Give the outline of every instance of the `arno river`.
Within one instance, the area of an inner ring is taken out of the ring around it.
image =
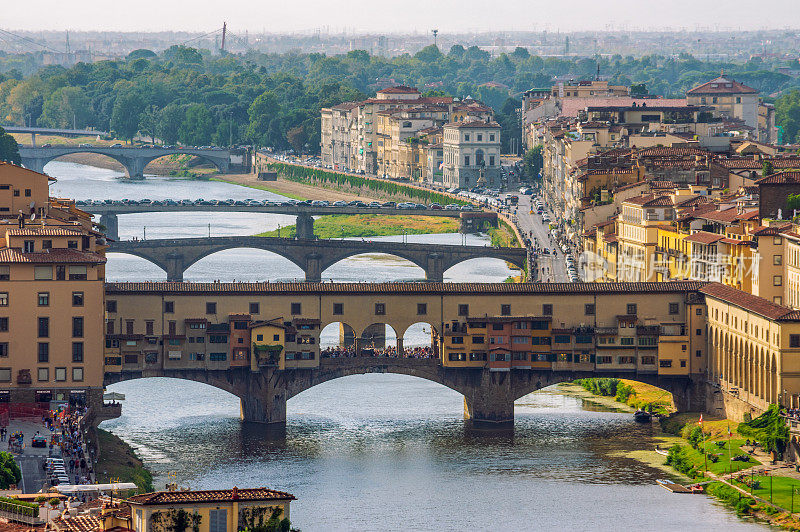
[[[556,388],[532,394],[516,402],[514,436],[477,435],[464,430],[462,419],[462,396],[437,384],[407,376],[369,375],[343,378],[314,387],[289,401],[286,437],[277,439],[258,427],[241,426],[237,397],[198,383],[168,379],[147,379],[116,384],[109,389],[126,394],[122,417],[102,425],[130,443],[154,474],[158,488],[174,473],[180,485],[198,489],[266,486],[291,492],[299,498],[292,506],[292,524],[306,531],[359,530],[760,530],[762,526],[742,521],[704,496],[673,495],[653,483],[665,474],[624,457],[626,450],[651,448],[651,427],[635,424],[630,414],[589,410],[577,399],[557,394]],[[198,182],[150,178],[143,182],[124,182],[112,171],[53,161],[45,170],[60,180],[52,186],[52,194],[81,199],[219,199],[270,198],[270,193],[216,182]],[[223,235],[250,234],[294,223],[292,217],[265,214],[155,213],[120,216],[120,235],[153,238],[208,235]],[[302,277],[300,270],[284,259],[257,250],[232,250],[207,257],[186,271],[186,281],[234,280],[288,280]],[[423,271],[391,257],[361,256],[342,261],[322,274],[324,278],[339,281],[419,280]],[[164,280],[165,274],[155,266],[134,257],[109,255],[108,280]],[[511,273],[502,262],[481,259],[465,263],[445,273],[447,281],[502,281]],[[404,334],[406,347],[429,342],[421,325]],[[413,241],[461,243],[460,235],[409,236]],[[325,330],[324,343],[335,343],[339,331]],[[484,244],[478,237],[470,237],[470,243]]]

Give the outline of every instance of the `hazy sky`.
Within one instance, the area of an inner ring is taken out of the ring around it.
[[[210,31],[221,26],[225,19],[233,32],[246,30],[278,33],[329,28],[331,32],[352,31],[359,32],[374,31],[399,33],[422,32],[437,27],[443,32],[464,32],[494,30],[522,30],[649,29],[710,28],[731,29],[800,28],[800,0],[610,0],[389,0],[132,0],[121,2],[106,0],[0,0],[0,27],[7,29],[63,29],[136,31],[157,30]]]

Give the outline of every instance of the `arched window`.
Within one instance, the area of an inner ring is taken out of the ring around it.
[[[484,152],[482,149],[477,149],[475,152],[475,165],[479,165],[483,164],[485,159]]]

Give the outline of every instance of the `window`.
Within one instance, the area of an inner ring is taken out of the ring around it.
[[[70,249],[77,249],[78,247],[78,241],[76,240],[69,240],[67,244],[67,247]]]
[[[86,266],[82,265],[77,265],[75,266],[69,266],[68,270],[69,274],[69,280],[87,280],[87,270]]]
[[[672,360],[660,360],[659,362],[659,366],[662,368],[671,368],[672,366]]]
[[[83,368],[81,367],[74,367],[76,368],[72,368],[72,380],[75,382],[82,382],[84,377],[83,376]]]
[[[165,301],[164,304],[164,313],[174,313],[174,301]]]
[[[511,305],[509,304],[502,304],[501,307],[501,315],[504,316],[510,316],[511,314]]]
[[[781,265],[782,263],[782,255],[775,254],[777,255],[773,255],[773,265]]]
[[[782,284],[782,276],[780,275],[776,275],[774,276],[773,277],[773,286],[781,286]]]
[[[481,344],[485,343],[484,340],[484,336],[472,336],[472,343],[475,344]]]
[[[553,305],[551,304],[543,304],[542,307],[543,311],[543,315],[548,316],[552,316],[553,312]]]
[[[302,310],[301,303],[295,302],[291,304],[291,314],[294,315],[298,315],[302,314]]]
[[[9,318],[7,317],[0,317],[0,332],[8,332],[9,328]]]
[[[9,344],[6,342],[2,342],[4,343],[0,343],[0,358],[7,358],[9,355]]]
[[[47,292],[41,292],[39,293],[38,294],[38,306],[43,307],[49,306],[49,293]]]
[[[627,304],[627,314],[630,315],[636,315],[637,313],[637,305],[635,304]]]
[[[490,155],[489,158],[489,166],[494,166],[495,164],[495,157],[494,155]]]
[[[233,324],[233,328],[236,330],[246,330],[248,327],[248,322],[244,321],[235,321]]]
[[[53,280],[53,270],[51,266],[34,266],[34,280]]]
[[[66,278],[66,267],[64,266],[56,266],[56,280],[65,280]]]
[[[24,192],[25,197],[31,197],[31,189],[25,189]]]
[[[9,368],[0,368],[0,382],[10,382],[11,380],[11,369]]]
[[[386,311],[384,303],[375,303],[375,314],[378,315],[385,315]]]
[[[212,361],[218,361],[216,362],[228,360],[227,359],[227,353],[222,352],[224,353],[210,353],[209,360]]]
[[[154,333],[154,322],[149,320],[145,322],[146,330],[146,335],[153,335]]]
[[[702,350],[698,349],[697,351],[696,349],[696,357],[698,357],[698,358],[702,357]]]
[[[493,323],[492,326],[492,330],[497,331],[502,331],[504,328],[504,324],[502,323]]]
[[[45,317],[38,317],[38,337],[43,338],[49,338],[49,318]]]
[[[468,316],[469,314],[469,305],[467,304],[459,304],[458,307],[458,315],[461,316]]]
[[[52,240],[43,240],[42,243],[42,248],[43,250],[52,249]]]
[[[333,315],[343,315],[343,303],[334,303],[333,306]]]
[[[626,346],[630,346],[634,345],[634,338],[632,337],[621,337],[620,340],[620,345]]]
[[[227,335],[211,335],[209,338],[209,343],[227,343],[228,339]]]
[[[481,142],[483,138],[482,135],[483,134],[478,133],[477,136],[477,141]]]
[[[80,307],[84,306],[84,292],[73,292],[72,295],[72,306],[76,307]]]
[[[681,360],[680,363],[680,367],[685,368],[686,366],[686,360]]]
[[[39,342],[37,346],[37,357],[39,363],[45,363],[49,362],[49,343],[45,342]]]
[[[23,252],[26,253],[33,253],[35,250],[34,241],[32,240],[25,240],[23,243]]]
[[[782,237],[778,236],[774,236],[773,239],[773,245],[781,245],[782,243]]]
[[[49,368],[44,367],[46,368],[38,368],[37,375],[37,377],[38,381],[43,382],[49,381]]]
[[[72,342],[72,362],[77,363],[82,363],[84,360],[84,346],[83,342]]]
[[[529,337],[521,336],[513,336],[512,339],[512,344],[519,344],[517,345],[524,344],[526,345],[530,344]]]
[[[469,166],[470,164],[470,157],[469,155],[465,155],[464,158],[464,164],[465,166]]]
[[[800,334],[792,334],[789,336],[790,342],[790,347],[793,348],[800,348]]]
[[[608,355],[609,356],[603,355],[605,356],[597,356],[596,359],[596,363],[599,364],[608,364],[612,363],[612,356]]]
[[[698,329],[700,328],[696,329],[696,336],[701,336],[702,334],[702,329]]]
[[[593,304],[585,304],[585,315],[595,315],[595,305]]]
[[[0,292],[0,306],[8,306],[9,301],[9,297],[7,292]]]
[[[115,300],[107,300],[106,303],[106,308],[107,312],[112,313],[116,313],[117,311],[117,301]]]
[[[465,141],[469,141],[470,139],[470,133],[469,135],[468,133],[464,135],[464,137]]]
[[[216,314],[217,312],[216,302],[206,302],[206,314]]]
[[[495,134],[490,134],[489,136],[489,140],[490,142],[494,142],[495,140]]]
[[[115,334],[114,333],[115,328],[114,323],[116,323],[112,320],[107,320],[106,323],[106,334],[109,335]]]
[[[639,346],[643,346],[652,347],[657,346],[657,338],[653,337],[639,337],[638,340],[638,344]]]
[[[669,314],[671,315],[675,315],[679,313],[679,303],[669,303]]]
[[[702,316],[703,311],[702,308],[697,308],[695,313],[696,313],[697,316]]]
[[[464,342],[464,337],[462,336],[455,336],[451,337],[451,343],[454,344],[463,344]]]
[[[0,281],[5,281],[10,280],[10,267],[6,265],[4,266],[0,266]]]
[[[425,303],[418,303],[417,306],[417,315],[426,315],[427,313],[427,304]]]
[[[72,317],[72,336],[75,338],[82,338],[84,334],[84,317]]]
[[[257,302],[250,302],[249,305],[249,313],[252,314],[259,314],[260,312],[260,304]]]

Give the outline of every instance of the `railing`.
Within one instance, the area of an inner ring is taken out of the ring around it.
[[[44,524],[46,521],[37,515],[35,516],[27,515],[21,512],[20,513],[11,511],[0,510],[0,517],[7,519],[9,521],[21,523],[34,526]],[[24,510],[28,509],[24,507],[19,507]]]

